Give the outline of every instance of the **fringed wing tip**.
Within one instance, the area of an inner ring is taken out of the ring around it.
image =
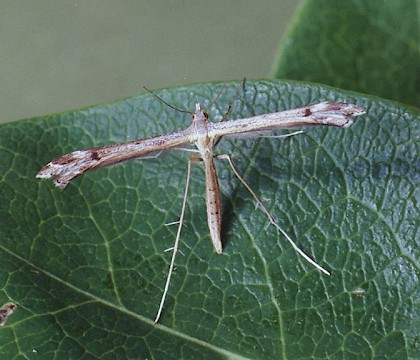
[[[91,150],[84,150],[82,151],[75,151],[58,158],[45,165],[38,173],[35,177],[42,179],[51,179],[57,188],[64,189],[71,180],[97,165],[97,160],[93,159]]]
[[[352,117],[353,117],[365,114],[366,112],[365,110],[353,104],[342,102],[335,102],[327,101],[320,103],[309,105],[308,110],[310,111],[310,115],[312,115],[319,121],[326,125],[330,125],[342,127],[346,128],[352,125],[353,121]]]
[[[37,173],[36,178],[49,180],[53,180],[52,181],[56,187],[60,189],[64,189],[67,185],[69,181],[65,181],[61,180],[60,179],[61,176],[59,172],[56,164],[50,163],[45,166]]]
[[[350,103],[342,102],[337,102],[328,101],[312,105],[313,111],[321,111],[330,112],[347,116],[357,116],[365,114],[366,110],[355,105]]]

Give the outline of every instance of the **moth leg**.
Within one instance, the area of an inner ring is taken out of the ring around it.
[[[181,232],[184,219],[185,212],[188,192],[191,174],[191,160],[189,160],[188,163],[187,178],[181,212],[176,238],[173,249],[173,251],[168,273],[164,290],[160,303],[157,315],[154,321],[156,323],[159,321],[168,291],[172,274],[173,272],[175,262],[175,258],[178,251]]]
[[[218,158],[227,160],[233,171],[236,176],[240,181],[247,189],[258,203],[262,210],[267,216],[271,224],[275,226],[283,235],[292,246],[298,253],[300,255],[308,262],[319,270],[328,275],[330,275],[330,273],[318,264],[302,251],[295,243],[291,238],[278,224],[274,218],[256,194],[244,179],[239,173],[233,163],[229,155],[225,154],[215,156]]]

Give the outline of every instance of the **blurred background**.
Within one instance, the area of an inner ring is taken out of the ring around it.
[[[155,89],[203,82],[246,78],[251,79],[268,77],[284,31],[301,1],[291,0],[262,0],[224,1],[220,0],[138,1],[92,0],[86,1],[42,0],[0,1],[0,122],[6,122],[40,115],[44,115],[116,100],[143,92],[143,86]]]

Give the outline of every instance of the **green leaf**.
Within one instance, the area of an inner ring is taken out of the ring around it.
[[[333,273],[326,277],[303,260],[271,225],[223,160],[217,166],[222,194],[224,255],[215,254],[207,231],[202,164],[194,165],[181,248],[184,256],[179,255],[160,325],[153,324],[164,285],[171,254],[163,251],[173,245],[177,226],[164,225],[178,219],[185,185],[188,153],[171,152],[158,159],[143,159],[93,171],[74,180],[63,192],[56,189],[52,183],[34,179],[42,165],[69,151],[152,136],[188,126],[191,115],[176,112],[149,94],[76,111],[6,124],[0,128],[0,164],[2,176],[0,186],[0,232],[1,304],[11,300],[19,306],[1,329],[0,358],[84,359],[199,358],[307,359],[312,358],[416,358],[419,354],[419,248],[418,244],[419,114],[398,104],[322,86],[280,81],[246,82],[243,93],[240,87],[229,119],[283,110],[325,100],[337,100],[355,103],[368,111],[348,129],[315,127],[307,128],[305,134],[285,139],[223,139],[217,151],[231,154],[238,169],[279,222],[304,251]],[[207,106],[220,90],[221,84],[204,84],[156,92],[165,100],[180,109],[193,110],[195,101]],[[219,121],[233,97],[238,83],[230,83],[208,111],[213,121]]]
[[[385,1],[381,0],[361,1],[309,0],[303,2],[299,13],[285,37],[273,69],[273,77],[316,82],[379,96],[420,107],[419,47],[419,33],[418,2],[413,0],[397,1]]]

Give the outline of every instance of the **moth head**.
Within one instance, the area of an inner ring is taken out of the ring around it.
[[[207,122],[208,120],[208,115],[205,111],[201,109],[201,105],[198,103],[196,103],[196,107],[194,112],[192,115],[192,121],[193,123],[198,122]]]

